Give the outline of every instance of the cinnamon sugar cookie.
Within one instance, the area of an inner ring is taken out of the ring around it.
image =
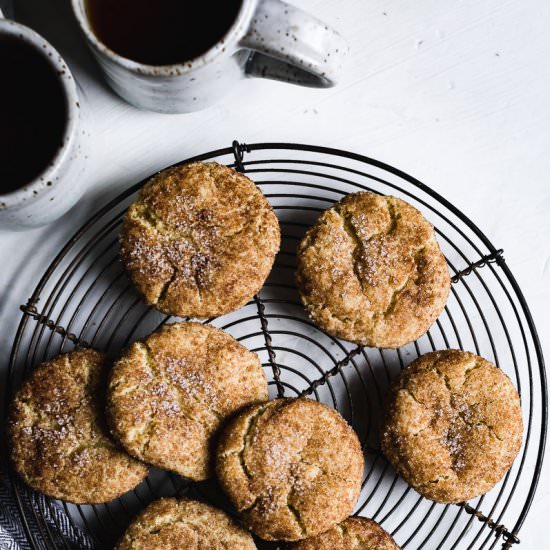
[[[220,164],[196,162],[167,169],[152,177],[140,192],[126,214],[121,235],[121,260],[130,278],[148,303],[167,314],[203,318],[221,315],[238,309],[247,303],[261,288],[270,272],[280,244],[280,232],[277,219],[269,203],[255,184],[243,174]]]
[[[227,333],[210,325],[198,323],[179,323],[165,326],[159,331],[132,345],[115,364],[111,373],[108,389],[108,414],[114,434],[130,454],[144,461],[194,480],[203,480],[211,475],[211,447],[214,435],[223,421],[236,410],[248,404],[265,400],[268,394],[266,378],[257,355],[248,350]]]
[[[245,524],[263,539],[293,541],[316,535],[329,529],[348,516],[352,511],[360,492],[364,462],[362,451],[357,435],[337,411],[315,401],[302,398],[298,399],[280,399],[248,407],[231,420],[222,432],[218,448],[216,469],[221,485],[243,518]]]
[[[224,512],[211,506],[193,500],[183,499],[166,498],[154,502],[141,512],[129,527],[114,550],[255,550],[256,546],[250,534],[238,525]]]
[[[391,389],[382,435],[382,450],[399,474],[415,489],[424,496],[434,501],[448,503],[467,501],[489,491],[508,472],[522,445],[522,419],[519,396],[510,380],[502,371],[486,360],[471,353],[457,350],[446,350],[423,355],[405,369]]]
[[[104,400],[103,396],[106,366],[103,355],[91,349],[62,355],[41,365],[31,374],[18,391],[11,405],[8,423],[8,433],[11,444],[11,457],[15,469],[26,483],[34,489],[52,497],[80,504],[102,503],[111,500],[132,489],[146,477],[148,469],[145,465],[129,456],[110,439],[103,418]]]
[[[390,535],[377,523],[370,519],[359,517],[349,517],[341,523],[329,530],[317,536],[294,543],[288,544],[288,550],[400,550],[398,546]]]
[[[298,249],[297,283],[302,301],[312,319],[324,330],[334,336],[369,346],[385,348],[397,348],[415,340],[425,333],[444,308],[450,288],[450,279],[446,261],[436,240],[433,227],[418,210],[399,198],[388,196],[380,196],[370,192],[359,192],[347,196],[322,214],[314,226],[308,230]]]

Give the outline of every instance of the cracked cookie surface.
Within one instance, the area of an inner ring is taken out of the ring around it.
[[[521,447],[523,427],[519,396],[511,381],[501,370],[485,359],[471,353],[457,350],[448,350],[425,354],[405,368],[390,391],[382,435],[382,450],[399,474],[422,495],[434,501],[448,503],[467,501],[489,491],[509,470]]]
[[[114,365],[109,381],[107,413],[114,435],[130,454],[150,464],[172,471],[192,480],[206,480],[212,473],[212,441],[214,435],[225,418],[243,406],[267,399],[268,394],[266,378],[257,355],[240,344],[229,334],[210,325],[191,322],[184,322],[166,326],[131,346]]]
[[[314,226],[309,229],[298,248],[298,266],[296,278],[302,302],[313,320],[325,331],[335,336],[364,345],[385,348],[396,348],[414,341],[426,332],[444,308],[450,288],[450,278],[446,261],[438,245],[433,227],[418,210],[399,198],[388,196],[380,196],[370,192],[359,192],[347,196],[322,214]]]
[[[255,550],[256,546],[250,534],[238,525],[226,514],[221,510],[194,500],[169,498],[164,498],[152,503],[136,517],[114,549],[117,550]]]
[[[83,350],[61,355],[37,367],[22,385],[11,404],[7,430],[11,445],[11,459],[16,470],[25,482],[36,490],[52,497],[80,504],[107,502],[134,488],[146,477],[148,470],[146,466],[128,455],[111,440],[103,417],[106,365],[103,355],[93,350]]]
[[[222,487],[242,516],[245,524],[263,539],[294,541],[318,534],[329,529],[351,514],[360,492],[364,463],[362,451],[357,435],[337,411],[315,401],[302,399],[279,399],[251,406],[242,411],[222,430],[217,451],[216,471]]]
[[[349,517],[341,523],[322,534],[294,543],[288,545],[286,550],[400,550],[398,546],[390,535],[377,523],[370,519],[359,517]]]
[[[270,272],[280,244],[280,233],[278,221],[270,204],[258,188],[249,178],[223,165],[197,162],[167,169],[152,177],[141,190],[125,216],[120,238],[120,256],[126,272],[147,303],[170,315],[206,318],[221,315],[238,309],[246,304],[261,288]]]

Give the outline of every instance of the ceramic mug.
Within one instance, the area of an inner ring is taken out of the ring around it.
[[[331,87],[338,81],[348,49],[347,43],[337,32],[321,21],[301,10],[279,0],[243,0],[239,14],[223,39],[204,54],[190,61],[179,64],[162,66],[145,65],[119,55],[102,43],[95,34],[86,11],[85,0],[72,0],[73,9],[80,27],[110,86],[124,99],[138,108],[167,113],[177,113],[194,111],[207,107],[218,100],[238,81],[244,76],[264,77],[312,87]]]
[[[0,11],[0,39],[23,41],[35,51],[37,56],[42,56],[51,67],[52,71],[57,75],[66,105],[66,116],[64,133],[62,143],[49,163],[38,176],[21,187],[8,193],[2,193],[2,182],[0,182],[0,229],[20,230],[47,224],[58,218],[70,209],[77,201],[85,190],[82,180],[86,159],[83,148],[88,136],[81,124],[80,102],[75,81],[65,62],[54,48],[38,34],[26,26],[4,18]],[[9,73],[2,77],[2,86],[9,85]],[[36,82],[36,91],[40,94],[40,82]]]

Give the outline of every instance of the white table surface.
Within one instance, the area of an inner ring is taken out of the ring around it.
[[[85,92],[92,123],[94,150],[88,181],[77,182],[89,188],[84,199],[68,214],[52,226],[23,233],[0,233],[2,264],[0,272],[0,372],[4,373],[19,314],[18,305],[26,301],[46,265],[64,242],[90,213],[133,183],[161,167],[199,153],[229,145],[235,137],[244,142],[279,141],[302,142],[336,147],[362,153],[401,168],[441,193],[477,223],[496,246],[504,248],[506,260],[524,291],[546,351],[550,352],[550,35],[550,1],[538,0],[295,0],[296,4],[330,22],[346,36],[352,48],[351,60],[340,86],[329,90],[311,90],[263,80],[244,80],[223,102],[208,110],[192,114],[166,116],[135,110],[113,95],[104,85],[76,30],[65,0],[15,0],[17,18],[42,33],[66,58]],[[550,464],[546,465],[531,512],[521,532],[522,549],[545,548],[550,498]]]

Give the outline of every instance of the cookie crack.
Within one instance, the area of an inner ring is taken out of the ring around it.
[[[271,404],[271,401],[264,404],[252,415],[248,419],[247,427],[242,439],[242,445],[240,449],[226,452],[220,455],[221,458],[225,458],[234,455],[238,455],[243,472],[248,479],[252,479],[252,475],[248,468],[244,459],[244,452],[248,449],[250,444],[249,442],[252,431],[255,427],[260,416],[263,415]],[[249,510],[254,507],[255,504],[262,495],[257,495],[252,505],[246,508],[241,509],[238,511],[244,511]]]
[[[294,504],[291,501],[296,491],[296,485],[297,479],[291,474],[291,485],[286,498],[286,504],[301,532],[301,536],[306,537],[308,533],[307,529],[302,519],[300,509]],[[312,437],[309,437],[304,444],[301,449],[298,456],[298,461],[294,462],[291,466],[303,464],[317,468],[323,475],[335,479],[337,479],[346,483],[353,483],[353,481],[345,477],[321,467],[319,464],[310,462],[304,459],[302,455],[303,451],[308,447]]]
[[[399,215],[397,211],[394,198],[386,195],[385,200],[386,204],[390,218],[390,226],[386,233],[386,235],[392,234],[397,230]]]
[[[227,231],[222,233],[221,236],[226,239],[231,238],[242,235],[249,227],[255,225],[259,233],[259,229],[263,224],[263,217],[261,213],[259,213],[251,219],[245,221],[240,227],[231,232]],[[242,208],[233,209],[233,210],[226,213],[227,216],[233,215],[236,213],[240,213],[247,208],[254,199],[254,197],[246,203]]]
[[[72,459],[76,454],[83,451],[103,448],[110,449],[116,449],[115,445],[111,443],[107,440],[99,442],[94,443],[90,442],[81,444],[74,448],[67,456],[68,460]]]
[[[474,364],[472,367],[468,368],[465,369],[463,385],[464,386],[467,381],[474,371],[479,369],[482,365],[480,361],[474,360]]]
[[[255,430],[259,419],[266,411],[270,405],[268,402],[257,410],[256,413],[249,418],[249,422],[245,433],[243,437],[243,444],[241,449],[237,452],[242,469],[247,479],[251,480],[253,476],[248,467],[245,460],[244,455],[245,451],[250,447],[251,439],[253,430]]]
[[[434,364],[433,370],[439,377],[444,383],[452,398],[456,395],[452,388],[452,386],[449,377],[444,373],[435,365]]]
[[[255,508],[259,501],[262,496],[263,495],[257,495],[259,496],[255,496],[255,497],[250,505],[246,506],[247,507],[239,508],[238,511],[242,514],[243,514],[250,511],[254,508]],[[227,453],[229,454],[223,456],[228,456],[232,454],[237,454],[235,453]]]
[[[177,384],[170,381],[162,371],[158,369],[152,357],[153,353],[149,345],[145,342],[141,342],[146,351],[146,356],[148,364],[155,375],[162,379],[162,380],[170,390],[174,390],[178,398],[178,402],[182,408],[181,411],[184,416],[190,420],[201,424],[206,428],[210,430],[208,423],[205,422],[198,418],[195,418],[193,414],[189,412],[185,405],[186,401],[181,395],[181,388]],[[210,404],[196,397],[187,396],[197,404],[204,406],[212,414],[220,421],[222,418],[222,414],[210,406]],[[208,355],[208,350],[205,354]]]
[[[339,480],[343,481],[347,483],[352,483],[355,481],[344,476],[321,467],[319,464],[312,463],[305,460],[300,456],[300,460],[299,460],[298,464],[304,464],[318,468],[321,473],[326,476],[332,477]]]
[[[300,531],[302,537],[306,537],[308,533],[305,525],[303,521],[301,516],[301,512],[299,508],[290,503],[290,499],[292,491],[292,489],[287,496],[287,500],[286,505],[289,511],[296,523]]]
[[[359,262],[358,254],[364,249],[365,245],[374,239],[383,236],[387,237],[393,234],[397,230],[399,215],[397,211],[392,197],[385,197],[385,201],[388,213],[390,217],[390,224],[387,229],[373,234],[367,239],[362,239],[359,235],[350,217],[344,210],[341,205],[337,205],[334,210],[341,220],[343,225],[343,229],[354,244],[354,249],[352,253],[352,266],[354,274],[363,292],[365,292],[365,285],[358,266]]]
[[[472,427],[485,426],[494,437],[500,441],[505,441],[505,438],[500,437],[497,433],[494,427],[488,423],[482,420],[479,420],[475,422],[468,422],[464,414],[466,413],[458,412],[458,417],[463,421],[465,425]]]
[[[405,387],[399,389],[402,390],[409,394],[412,399],[417,403],[423,406],[424,407],[426,407],[426,404],[417,398],[417,397],[411,389],[405,386]]]
[[[348,533],[347,530],[347,529],[343,522],[342,523],[335,525],[334,529],[339,532],[340,535],[343,542]]]
[[[178,272],[172,261],[164,255],[172,269],[172,273],[170,277],[163,284],[157,296],[153,301],[153,305],[159,305],[165,300],[168,293],[170,287],[177,277]]]
[[[169,239],[169,241],[183,240],[191,247],[193,256],[206,255],[190,232],[185,232],[172,228],[149,206],[143,203],[136,206],[136,214],[131,218],[147,227],[158,235]],[[172,270],[171,276],[163,285],[157,297],[153,302],[153,306],[160,304],[165,300],[171,285],[178,277],[180,270],[178,266],[174,263],[163,247],[163,257],[170,266]],[[198,275],[198,267],[191,266],[191,275],[194,281],[197,292],[198,302],[202,301],[201,285]]]
[[[349,317],[341,316],[337,315],[333,312],[326,306],[321,303],[317,302],[310,301],[307,307],[309,312],[317,310],[325,311],[329,317],[338,321],[344,324],[350,324],[353,326],[357,324],[360,320]]]
[[[393,290],[389,303],[385,310],[375,313],[373,316],[374,323],[373,332],[382,319],[386,319],[394,312],[400,297],[405,291],[411,281],[418,285],[420,259],[422,256],[426,248],[426,244],[424,244],[416,250],[412,255],[413,260],[415,264],[413,270],[411,270],[403,284]]]
[[[451,476],[442,474],[438,476],[423,483],[418,485],[419,488],[427,487],[427,486],[439,483],[439,482],[448,480],[452,477]]]
[[[141,349],[144,354],[147,365],[153,374],[153,378],[157,377],[161,379],[168,389],[175,390],[178,399],[179,411],[183,417],[192,422],[202,425],[207,432],[212,432],[212,427],[202,420],[189,413],[185,408],[184,402],[176,385],[168,381],[164,375],[156,365],[154,360],[152,351],[149,345],[144,342],[138,342],[137,344]],[[147,453],[150,446],[151,441],[160,413],[157,410],[150,418],[146,426],[141,432],[145,439],[140,451],[142,453]],[[154,381],[147,383],[146,389],[148,389]],[[203,404],[202,402],[198,401],[199,403]]]
[[[139,222],[155,232],[158,235],[165,237],[169,237],[171,240],[180,239],[184,240],[191,244],[195,250],[200,250],[198,244],[190,232],[176,229],[172,227],[166,222],[148,205],[144,203],[136,204],[136,214],[130,217],[135,221]]]
[[[145,531],[149,535],[155,536],[159,535],[162,529],[168,526],[177,525],[179,524],[189,528],[196,533],[200,535],[205,533],[204,532],[199,525],[183,518],[172,519],[170,518],[165,518],[165,521],[156,524],[147,529],[146,525],[142,522],[137,522],[140,528]],[[129,536],[129,540],[133,543],[137,540],[137,537],[133,537]]]
[[[153,209],[144,203],[139,203],[141,204],[136,205],[136,211],[135,215],[131,216],[132,219],[138,221],[150,229],[154,230],[156,233],[169,234],[169,231],[166,229],[166,225],[162,219],[156,213]]]
[[[364,283],[360,273],[359,266],[358,267],[359,261],[358,256],[364,247],[364,244],[382,233],[373,235],[364,242],[359,236],[355,227],[348,216],[343,213],[340,208],[336,208],[335,211],[340,218],[342,222],[343,229],[354,244],[354,248],[352,252],[352,268],[356,279],[364,294],[365,288]]]

